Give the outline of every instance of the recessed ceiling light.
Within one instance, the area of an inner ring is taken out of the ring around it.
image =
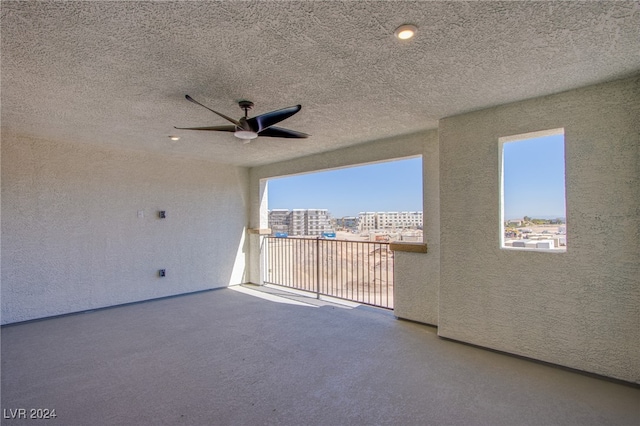
[[[396,29],[394,34],[398,39],[405,40],[412,38],[415,34],[417,30],[416,26],[410,24],[406,24],[401,26]]]
[[[180,138],[179,136],[175,136],[171,135],[173,136],[169,136],[170,140],[174,141],[178,141]]]

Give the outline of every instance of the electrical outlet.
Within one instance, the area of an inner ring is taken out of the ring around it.
[[[165,277],[166,275],[166,269],[160,269],[158,272],[160,277]]]

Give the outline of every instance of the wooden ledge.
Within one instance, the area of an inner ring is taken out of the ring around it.
[[[271,229],[269,228],[249,228],[248,231],[249,234],[264,235],[270,235],[271,233]]]
[[[397,242],[391,242],[389,248],[393,251],[411,252],[420,253],[427,253],[427,243],[419,243]]]

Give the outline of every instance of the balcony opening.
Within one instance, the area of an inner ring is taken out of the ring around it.
[[[422,185],[422,157],[412,157],[392,161],[271,179],[267,183],[269,227],[271,234],[262,245],[264,264],[263,281],[268,284],[275,284],[322,295],[340,298],[386,308],[393,308],[393,252],[388,248],[391,241],[423,242]]]
[[[268,186],[269,227],[274,236],[301,237],[317,237],[364,241],[389,240],[422,241],[422,157],[413,157],[385,162],[269,179]]]
[[[503,137],[499,139],[501,176],[500,219],[500,242],[501,248],[512,250],[555,252],[565,252],[567,248],[567,238],[565,178],[564,129],[554,129],[546,131]]]

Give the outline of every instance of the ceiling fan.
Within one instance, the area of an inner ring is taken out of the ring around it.
[[[242,100],[238,102],[240,108],[244,110],[245,115],[238,120],[235,120],[208,107],[198,102],[188,95],[184,95],[187,100],[203,107],[234,124],[228,125],[186,128],[184,127],[173,127],[177,129],[213,131],[233,132],[235,136],[243,140],[246,144],[259,136],[264,136],[286,138],[308,138],[308,134],[274,126],[275,124],[288,118],[300,111],[301,105],[294,106],[273,111],[250,118],[248,118],[247,114],[254,104],[246,100]]]

